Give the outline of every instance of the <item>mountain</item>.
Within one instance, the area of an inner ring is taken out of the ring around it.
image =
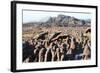
[[[50,27],[53,26],[62,26],[60,27],[65,26],[63,27],[72,26],[90,26],[91,22],[91,20],[89,19],[86,20],[78,19],[74,17],[63,15],[61,14],[56,17],[49,17],[47,21],[43,22],[35,22],[27,23],[27,25],[40,26]]]

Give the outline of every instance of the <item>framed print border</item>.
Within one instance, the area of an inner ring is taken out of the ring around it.
[[[30,71],[38,71],[42,70],[40,71],[44,70],[48,70],[61,69],[69,69],[78,68],[82,68],[97,67],[98,65],[98,46],[97,48],[98,44],[98,36],[97,38],[98,34],[98,7],[97,6],[83,5],[79,5],[69,4],[65,4],[51,3],[36,2],[19,1],[12,1],[11,4],[11,71],[14,72]],[[17,42],[16,44],[17,40],[17,29],[18,31],[17,26],[17,4],[24,4],[33,5],[37,5],[52,6],[56,6],[63,7],[61,6],[66,7],[71,7],[86,8],[91,8],[95,9],[96,13],[95,11],[96,14],[95,17],[96,15],[95,19],[96,17],[95,22],[96,26],[95,27],[95,33],[96,31],[95,36],[95,49],[96,47],[95,52],[96,56],[95,61],[96,62],[95,65],[88,65],[84,66],[86,65],[81,66],[77,66],[63,67],[59,67],[45,68],[30,69],[24,69],[18,70],[17,67],[17,55],[16,48],[17,50],[16,46],[17,48]]]

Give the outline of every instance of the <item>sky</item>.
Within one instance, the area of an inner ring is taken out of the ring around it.
[[[87,13],[81,13],[67,12],[54,12],[40,11],[30,11],[26,10],[28,11],[24,10],[23,11],[23,23],[34,22],[45,21],[43,22],[47,21],[49,17],[56,17],[60,14],[73,17],[80,19],[86,19],[84,20],[88,19],[91,19],[91,14]]]

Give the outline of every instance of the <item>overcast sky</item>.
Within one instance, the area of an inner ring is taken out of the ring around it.
[[[71,13],[67,12],[52,12],[38,11],[23,11],[23,23],[34,22],[45,21],[50,17],[56,17],[60,14],[62,14],[68,16],[74,17],[80,19],[91,19],[91,14],[87,13],[79,13],[69,12]]]

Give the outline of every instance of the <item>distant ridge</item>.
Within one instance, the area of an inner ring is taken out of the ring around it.
[[[74,26],[90,26],[91,22],[91,20],[89,19],[84,20],[82,19],[78,19],[74,17],[68,16],[61,14],[60,14],[56,17],[49,17],[47,21],[43,22],[42,21],[40,22],[36,22],[24,23],[23,26],[28,26],[26,27],[31,26],[36,26],[34,27],[40,26],[49,27],[54,26],[58,26],[62,27],[65,26],[63,27]]]

